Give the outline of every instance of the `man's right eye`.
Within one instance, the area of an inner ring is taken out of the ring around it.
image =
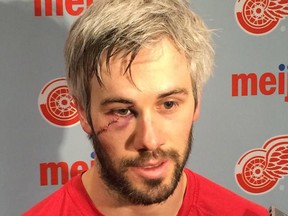
[[[131,110],[127,108],[122,108],[124,109],[114,109],[112,112],[116,115],[121,117],[125,117],[131,115],[132,114]]]

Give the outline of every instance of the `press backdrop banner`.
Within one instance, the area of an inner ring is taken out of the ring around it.
[[[288,115],[288,41],[288,0],[220,0],[216,1],[206,0],[192,0],[192,8],[201,15],[209,27],[214,29],[214,44],[216,52],[216,63],[213,78],[209,81],[202,94],[201,111],[200,119],[195,124],[193,149],[187,166],[238,194],[267,207],[273,205],[288,213],[288,133],[287,129]],[[81,128],[73,100],[69,94],[65,78],[63,52],[63,47],[69,28],[74,21],[94,0],[0,0],[0,114],[1,118],[0,131],[1,142],[0,161],[0,203],[1,215],[10,216],[18,215],[60,187],[71,178],[92,166],[94,156],[90,142]]]

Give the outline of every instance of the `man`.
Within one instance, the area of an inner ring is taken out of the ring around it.
[[[23,215],[106,215],[110,216],[151,215],[156,216],[197,215],[268,215],[265,208],[244,199],[189,170],[184,168],[191,148],[193,123],[199,115],[201,91],[205,82],[211,74],[213,51],[211,47],[210,32],[198,16],[191,9],[185,0],[97,0],[73,25],[67,40],[65,50],[68,83],[77,107],[82,127],[92,141],[96,156],[95,165],[80,176],[75,177],[63,187]]]

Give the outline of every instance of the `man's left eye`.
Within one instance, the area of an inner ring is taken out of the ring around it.
[[[169,109],[173,108],[176,104],[174,101],[167,101],[163,103],[163,105],[165,109]]]

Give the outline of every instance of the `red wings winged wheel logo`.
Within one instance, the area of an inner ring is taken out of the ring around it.
[[[281,19],[288,15],[288,0],[237,0],[235,7],[235,11],[236,19],[240,27],[245,31],[250,34],[255,35],[259,35],[266,34],[270,32],[275,29]]]
[[[78,115],[74,101],[72,97],[69,93],[69,90],[67,84],[66,79],[61,77],[53,80],[44,86],[39,95],[38,100],[39,109],[41,114],[46,121],[54,126],[61,127],[69,127],[74,125],[78,123],[79,119]]]
[[[236,165],[235,170],[235,174],[236,180],[239,186],[245,191],[249,193],[256,194],[260,194],[265,193],[273,189],[277,185],[278,180],[288,175],[288,135],[282,135],[280,136],[274,137],[265,142],[265,143],[261,149],[254,149],[247,152],[240,158]]]

